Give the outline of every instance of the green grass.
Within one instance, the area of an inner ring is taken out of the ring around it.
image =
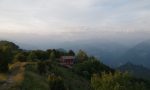
[[[46,79],[37,74],[33,72],[27,71],[25,73],[25,78],[22,84],[22,89],[25,90],[49,90],[49,88],[47,80],[44,80]]]
[[[40,74],[36,73],[36,68],[37,70],[36,65],[37,64],[29,64],[31,65],[27,65],[24,73],[24,78],[21,88],[24,90],[49,90],[49,87],[48,83],[47,78],[44,77],[39,75]]]
[[[90,85],[89,81],[82,77],[71,71],[71,69],[68,69],[55,64],[52,65],[52,70],[51,68],[50,72],[53,72],[62,77],[64,81],[64,84],[67,89],[68,90],[90,90]],[[26,67],[26,69],[24,73],[24,78],[21,88],[24,90],[49,90],[49,85],[47,76],[42,76],[40,75],[36,72],[37,66],[33,64],[30,64],[30,65]]]
[[[66,86],[68,90],[90,90],[90,86],[89,81],[82,77],[71,71],[71,69],[69,69],[62,67],[57,66],[54,68],[58,68],[56,69],[61,72],[61,76],[63,77],[65,85]]]

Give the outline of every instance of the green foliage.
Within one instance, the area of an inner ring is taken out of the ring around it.
[[[17,53],[14,57],[14,62],[18,61],[23,62],[27,61],[26,60],[26,56],[22,53],[20,52],[21,53]]]
[[[40,75],[46,74],[47,68],[45,67],[47,67],[45,62],[38,62],[38,68],[39,74],[42,74]]]
[[[76,58],[77,56],[77,62],[82,62],[88,59],[88,55],[84,52],[85,51],[79,50],[79,53],[78,51]]]
[[[50,90],[66,90],[64,84],[63,80],[60,76],[50,75],[48,76],[49,86]]]
[[[25,67],[24,78],[22,84],[19,88],[22,90],[89,90],[90,88],[89,81],[90,83],[90,78],[91,78],[91,86],[93,90],[149,90],[148,87],[149,83],[144,80],[142,80],[136,79],[130,76],[126,73],[114,72],[114,70],[105,65],[93,57],[88,57],[88,56],[84,51],[80,50],[76,56],[77,56],[77,61],[78,63],[74,65],[72,69],[65,68],[61,66],[60,67],[58,62],[52,62],[47,60],[49,59],[53,60],[59,58],[64,55],[73,55],[74,57],[75,53],[71,50],[67,52],[62,51],[54,49],[49,49],[46,51],[41,50],[27,51],[20,50],[18,46],[11,42],[4,41],[0,41],[0,72],[8,72],[8,65],[10,62],[11,64],[13,59],[17,61],[26,61],[26,57],[30,61],[35,61],[31,62]],[[37,61],[37,60],[41,60],[39,62],[34,62]],[[24,70],[24,67],[20,69]],[[93,75],[92,79],[91,77]],[[106,73],[101,73],[104,72]],[[47,78],[48,75],[48,80]]]
[[[52,49],[47,49],[46,51],[50,56],[50,54],[52,51]]]
[[[3,57],[4,56],[2,51],[0,51],[0,72],[7,72],[8,70],[8,60]]]
[[[39,72],[37,68],[38,68],[38,64],[36,63],[32,64],[30,64],[26,65],[26,70],[29,71],[36,73],[38,73]]]
[[[0,48],[5,48],[6,47],[12,50],[18,50],[19,48],[20,47],[15,44],[11,42],[7,41],[0,41]]]
[[[62,52],[55,49],[52,49],[51,53],[48,55],[50,55],[49,58],[52,59],[60,58],[60,57],[62,54]]]
[[[36,61],[37,60],[37,56],[35,52],[30,52],[27,58],[28,61]]]
[[[36,56],[38,60],[47,60],[49,57],[48,53],[45,51],[39,50],[35,50],[31,52],[34,53]]]
[[[109,73],[109,74],[104,72],[104,73],[101,74],[103,75],[95,75],[97,74],[93,75],[93,77],[91,79],[91,85],[94,90],[148,90],[146,87],[145,83],[141,81],[138,81],[133,78],[129,75],[127,74],[129,73],[122,73],[118,72],[114,73],[115,74]]]
[[[54,52],[51,52],[49,58],[51,59],[49,60],[53,60],[57,57],[56,56]]]
[[[21,88],[20,90],[49,90],[49,85],[47,80],[43,77],[42,77],[36,73],[26,70],[25,73],[24,77],[25,77],[22,83]]]
[[[53,60],[57,58],[59,58],[64,55],[68,55],[67,54],[64,50],[58,49],[59,50],[53,49],[48,49],[47,52],[49,55],[49,59]]]
[[[61,76],[62,80],[63,79],[65,86],[67,90],[90,90],[90,85],[88,80],[87,80],[83,77],[74,72],[72,72],[72,70],[62,67],[58,66],[53,66],[54,71],[53,69],[52,71],[55,75],[56,76]]]
[[[52,68],[51,63],[50,61],[42,61],[37,63],[37,68],[38,72],[40,75],[44,75],[48,73],[51,69]]]
[[[107,66],[103,64],[99,61],[93,57],[90,57],[89,59],[81,63],[79,63],[75,65],[74,66],[73,68],[75,72],[89,79],[90,79],[93,74],[96,73],[100,73],[104,71],[106,72],[113,71],[112,69],[111,69]]]
[[[21,51],[17,45],[11,42],[5,41],[0,41],[0,50],[1,50],[3,54],[3,57],[6,61],[7,59],[9,63],[11,63],[15,54],[19,51]]]
[[[73,56],[75,56],[75,54],[73,50],[69,50],[68,53],[68,55]]]
[[[0,41],[0,72],[8,72],[8,63],[11,63],[13,59],[14,54],[19,50],[19,47],[13,43],[12,42],[4,41]]]

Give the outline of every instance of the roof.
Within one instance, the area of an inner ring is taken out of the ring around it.
[[[65,59],[75,59],[75,56],[63,56],[60,58]]]

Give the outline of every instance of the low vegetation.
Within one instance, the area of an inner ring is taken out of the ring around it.
[[[149,81],[135,78],[127,73],[116,72],[115,70],[104,64],[99,60],[92,56],[88,56],[85,52],[81,50],[76,54],[72,51],[74,50],[64,51],[66,50],[49,49],[45,51],[41,50],[34,50],[28,51],[20,49],[19,48],[18,46],[11,42],[3,41],[1,42],[0,43],[0,75],[0,84],[1,90],[148,90],[150,89],[149,85],[150,85]],[[64,55],[69,56],[74,56],[76,57],[76,61],[75,61],[73,66],[69,66],[72,68],[67,68],[59,64],[59,58]]]

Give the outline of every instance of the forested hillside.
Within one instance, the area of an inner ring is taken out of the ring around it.
[[[138,79],[132,76],[127,73],[122,73],[115,70],[104,64],[99,60],[93,56],[90,56],[86,54],[83,50],[79,50],[76,54],[73,50],[69,50],[67,51],[58,49],[38,50],[25,50],[21,49],[15,44],[11,42],[5,41],[0,41],[0,90],[149,90],[150,88],[149,86],[150,84],[148,80]],[[60,61],[60,60],[62,56],[68,56],[75,57],[75,61],[70,65],[62,65]]]

